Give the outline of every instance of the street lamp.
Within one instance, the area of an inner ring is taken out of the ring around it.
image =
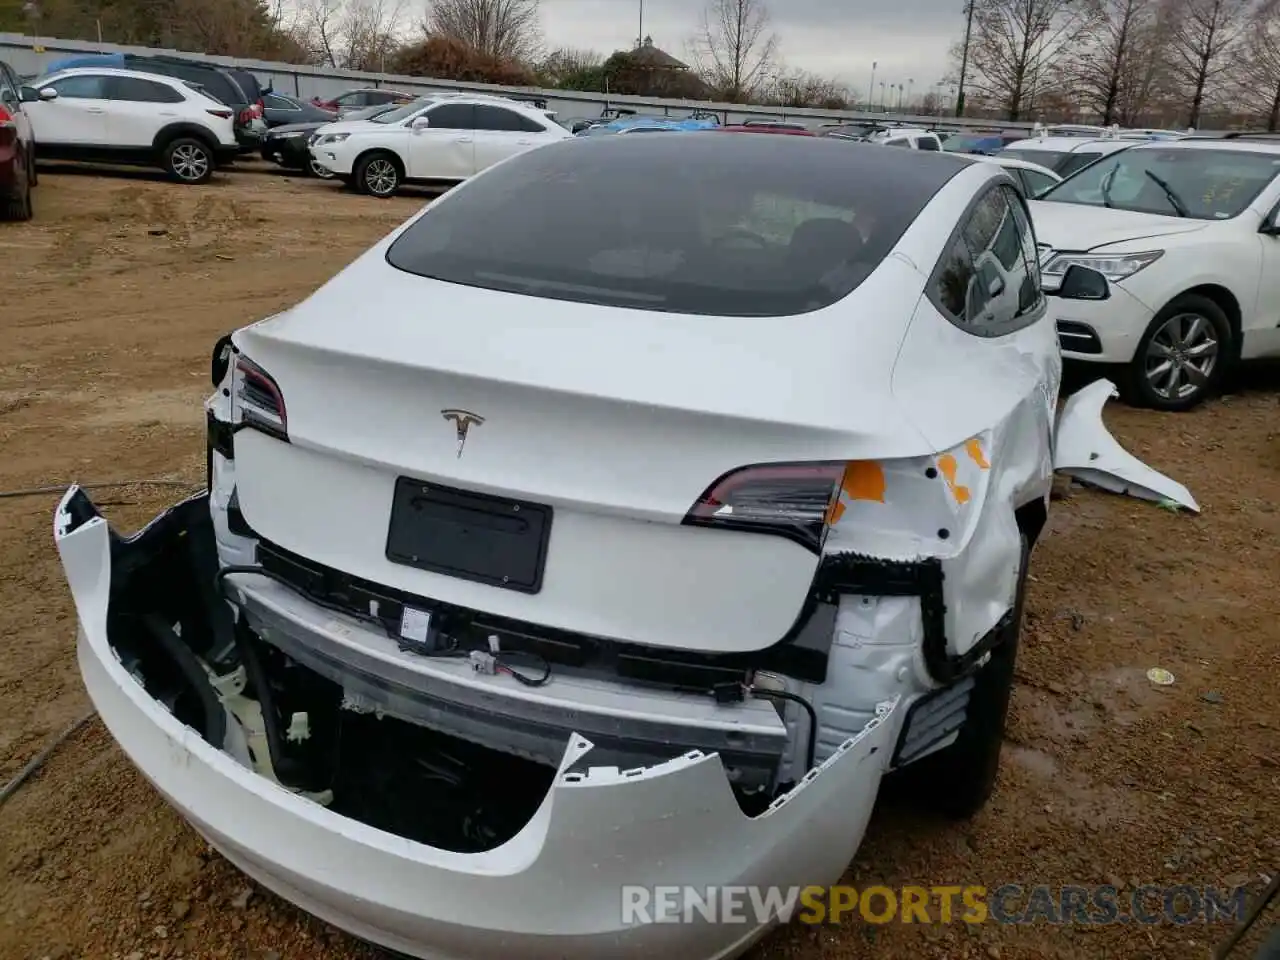
[[[882,80],[879,85],[880,90],[879,103],[879,112],[885,112],[886,101],[885,96],[885,84]]]
[[[908,109],[911,109],[912,99],[912,90],[914,83],[914,79],[909,77],[907,87],[907,97],[906,104]]]
[[[868,93],[868,110],[872,110],[872,105],[871,101],[874,100],[875,80],[875,76],[878,63],[877,61],[873,61],[871,75],[871,80]]]

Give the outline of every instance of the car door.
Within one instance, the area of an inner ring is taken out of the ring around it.
[[[21,101],[21,85],[17,77],[6,63],[0,62],[0,106],[16,129],[18,141],[28,149],[33,142],[33,137],[31,123]]]
[[[135,77],[111,76],[105,81],[105,94],[108,105],[106,120],[107,137],[112,146],[127,149],[150,149],[163,126],[181,117],[177,106],[186,101],[179,91],[162,82]]]
[[[543,127],[521,113],[501,106],[484,104],[475,106],[475,171],[479,172],[494,164],[531,148],[544,141],[546,132]]]
[[[425,127],[414,127],[415,120],[409,121],[410,135],[409,141],[408,176],[412,179],[463,180],[476,172],[474,145],[474,105],[447,102],[438,104],[418,116],[427,118],[429,125]]]
[[[77,74],[51,80],[41,86],[40,91],[53,90],[57,97],[27,104],[34,134],[38,146],[101,147],[109,145],[106,114],[109,104],[105,97],[106,76],[99,74]]]

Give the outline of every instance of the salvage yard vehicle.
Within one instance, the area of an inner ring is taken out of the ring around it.
[[[136,71],[110,68],[72,68],[41,78],[25,104],[42,158],[160,166],[178,183],[197,184],[209,180],[218,164],[233,161],[240,151],[233,128],[233,109],[181,79]]]
[[[995,156],[1014,158],[1034,163],[1048,168],[1065,178],[1105,156],[1133,147],[1138,141],[1110,137],[1097,139],[1084,137],[1042,137],[1015,141],[996,152]]]
[[[1096,163],[1044,194],[1030,206],[1042,246],[1043,278],[1051,288],[1072,265],[1086,265],[1108,276],[1114,295],[1103,303],[1073,303],[1057,320],[1065,358],[1084,363],[1124,365],[1118,385],[1128,402],[1164,410],[1187,411],[1217,390],[1236,361],[1280,356],[1280,144],[1239,140],[1184,139],[1139,144]]]
[[[0,61],[0,220],[17,221],[30,220],[33,214],[32,188],[36,181],[35,166],[35,145],[31,124],[24,107],[24,98],[31,96],[32,91],[23,88],[7,63]]]
[[[115,534],[82,489],[70,488],[55,511],[54,534],[79,616],[79,665],[100,717],[147,778],[231,862],[283,897],[360,937],[416,957],[618,960],[667,954],[686,960],[739,956],[771,923],[637,923],[625,920],[624,886],[831,884],[856,852],[885,773],[922,775],[927,799],[957,817],[974,813],[992,792],[1013,673],[1029,559],[1046,520],[1053,459],[1138,472],[1101,427],[1104,381],[1057,422],[1068,449],[1051,445],[1061,365],[1024,199],[998,165],[788,136],[591,138],[550,145],[493,167],[424,209],[297,306],[219,339],[211,359],[206,492],[181,502],[128,539]],[[1082,266],[1068,272],[1058,296],[1107,297],[1105,278]],[[994,280],[974,267],[991,257],[1000,265]]]
[[[574,136],[542,110],[501,96],[445,94],[425,97],[367,120],[342,120],[323,128],[309,146],[314,160],[360,192],[380,198],[392,197],[405,182],[453,186],[507,157]]]
[[[968,154],[976,162],[994,163],[1006,168],[1023,189],[1026,197],[1033,199],[1038,197],[1064,179],[1053,171],[1038,164],[1001,154],[990,155],[976,154]]]
[[[331,118],[318,121],[291,123],[278,126],[269,130],[262,140],[261,154],[263,158],[287,169],[303,170],[321,179],[332,179],[336,174],[319,164],[311,154],[310,145],[316,134],[324,127],[336,122]],[[396,109],[394,102],[364,108],[349,115],[349,120],[367,120]]]

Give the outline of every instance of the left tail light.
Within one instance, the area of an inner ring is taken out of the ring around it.
[[[237,354],[235,361],[232,389],[233,419],[243,428],[256,430],[281,440],[289,442],[287,412],[284,397],[274,378],[258,364],[242,354]]]
[[[817,553],[821,551],[848,465],[842,461],[750,465],[730,472],[717,479],[695,502],[684,519],[684,524],[783,536]]]

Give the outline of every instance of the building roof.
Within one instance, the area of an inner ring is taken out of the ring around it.
[[[628,60],[637,66],[654,69],[688,70],[688,65],[654,45],[652,37],[646,36],[640,45],[625,54]]]

